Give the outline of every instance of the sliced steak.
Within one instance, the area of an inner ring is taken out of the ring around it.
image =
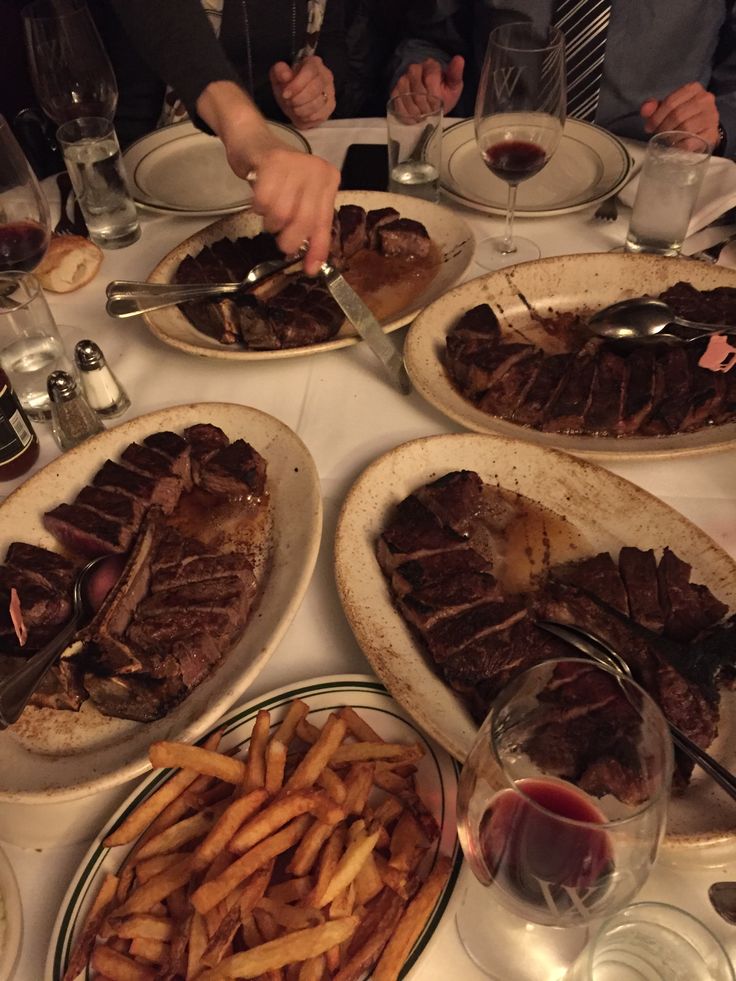
[[[459,534],[467,536],[473,520],[478,514],[482,506],[483,482],[475,471],[464,470],[451,472],[417,490],[416,495],[420,502],[432,512],[441,523]]]
[[[211,453],[229,444],[229,439],[222,429],[211,424],[201,423],[188,427],[184,432],[184,437],[191,447],[191,455],[193,459],[199,460]]]
[[[687,345],[687,354],[690,370],[690,404],[681,426],[682,432],[698,428],[719,417],[727,394],[727,384],[723,374],[699,367],[698,362],[708,344],[704,342]]]
[[[379,247],[378,230],[383,226],[399,218],[400,214],[397,210],[391,207],[376,209],[367,212],[365,226],[368,247],[375,250]]]
[[[511,418],[518,407],[523,401],[536,376],[537,371],[544,358],[543,352],[534,350],[529,356],[522,357],[508,369],[501,377],[496,379],[482,395],[477,406],[484,412],[505,418]]]
[[[653,549],[644,551],[635,547],[621,547],[618,560],[620,573],[626,588],[631,616],[638,624],[658,634],[664,628],[664,615],[660,601],[656,559]]]
[[[239,553],[227,553],[211,555],[199,555],[188,557],[176,565],[167,564],[154,569],[152,574],[151,589],[152,594],[163,589],[170,589],[191,582],[207,581],[231,574],[238,575],[247,589],[254,589],[253,568],[246,556]]]
[[[44,548],[22,542],[12,542],[8,548],[5,559],[6,565],[12,566],[23,571],[32,578],[53,589],[64,593],[70,592],[78,570],[78,564],[73,562],[57,553]]]
[[[183,487],[181,479],[175,476],[151,477],[140,473],[108,459],[92,479],[93,486],[112,489],[136,498],[145,506],[158,505],[167,513],[171,513],[178,502]]]
[[[665,547],[658,568],[659,591],[665,616],[664,630],[667,635],[678,641],[685,642],[691,641],[701,632],[721,620],[728,611],[728,607],[715,598],[707,586],[690,583],[691,566],[677,557],[671,549]]]
[[[440,664],[466,647],[481,640],[490,634],[501,632],[526,616],[522,601],[516,598],[484,602],[468,611],[441,621],[429,629],[424,636],[427,646],[435,660]]]
[[[120,523],[134,530],[138,528],[143,518],[146,509],[143,503],[138,499],[114,490],[87,485],[79,493],[75,499],[73,504],[92,509],[102,516]]]
[[[597,367],[595,354],[599,345],[599,341],[592,341],[579,352],[545,409],[542,418],[542,427],[545,431],[575,433],[584,432],[584,418],[588,412],[591,401],[593,385]]]
[[[254,496],[259,497],[264,493],[266,477],[266,463],[263,457],[248,443],[240,438],[210,455],[201,463],[196,477],[197,483],[202,489],[215,495],[237,500]]]
[[[655,384],[661,385],[661,397],[655,402],[651,415],[640,431],[646,435],[655,435],[670,434],[678,432],[687,413],[690,402],[690,372],[687,355],[683,347],[672,346],[667,348],[658,358],[658,367],[661,373],[661,381],[655,380]]]
[[[362,207],[355,205],[343,205],[338,209],[337,218],[339,227],[340,245],[340,254],[342,258],[348,259],[365,246],[367,241],[366,234],[366,212]]]
[[[474,399],[481,395],[502,378],[513,367],[521,360],[531,358],[537,350],[532,346],[524,344],[503,344],[485,346],[475,351],[466,359],[461,359],[463,363],[463,391],[469,398]]]
[[[621,418],[617,430],[622,435],[637,433],[651,414],[655,403],[660,397],[659,386],[662,380],[661,373],[655,374],[656,353],[650,348],[637,348],[626,358],[627,374],[624,385],[622,399]]]
[[[412,591],[442,580],[446,578],[451,578],[463,572],[491,572],[492,562],[470,547],[431,554],[419,559],[407,561],[397,566],[391,578],[391,584],[397,596],[402,596]]]
[[[483,303],[465,312],[452,329],[451,334],[465,340],[479,339],[484,342],[489,341],[496,343],[501,342],[501,329],[496,315],[488,304]]]
[[[168,456],[151,447],[132,442],[121,454],[121,460],[124,465],[141,473],[155,478],[174,475],[173,460]]]
[[[553,567],[550,574],[553,578],[569,583],[592,594],[624,615],[629,616],[629,603],[626,589],[618,568],[611,555],[606,551],[590,558]]]
[[[597,369],[591,391],[591,396],[583,421],[583,430],[587,433],[607,435],[615,435],[622,431],[623,398],[627,373],[627,361],[604,346],[599,351]]]
[[[181,682],[163,682],[143,676],[109,677],[101,677],[88,672],[84,677],[84,685],[97,709],[105,715],[141,722],[151,722],[163,717],[169,710],[177,705],[188,692]]]
[[[398,218],[379,227],[377,233],[379,248],[383,255],[390,256],[426,257],[430,253],[431,243],[429,235],[424,225],[417,221],[405,218]]]
[[[538,369],[535,377],[513,414],[513,421],[525,425],[536,427],[541,423],[546,407],[553,399],[574,358],[572,354],[560,354],[546,357],[542,362]]]
[[[377,548],[378,560],[385,572],[389,577],[395,568],[412,559],[417,560],[436,553],[441,553],[448,550],[465,548],[466,544],[464,537],[448,528],[444,527],[437,517],[414,495],[411,495],[397,505],[395,517],[380,537]]]
[[[131,546],[136,530],[134,526],[125,524],[105,516],[96,510],[79,505],[61,504],[43,515],[43,525],[64,547],[77,554],[90,558],[106,554],[127,552]]]
[[[240,335],[246,347],[255,350],[278,350],[282,345],[271,319],[268,305],[252,294],[242,294],[235,299],[238,319],[238,327]]]
[[[179,309],[198,331],[224,344],[234,344],[238,337],[236,327],[229,313],[229,309],[220,304],[205,300],[198,300],[180,304]],[[180,284],[199,284],[208,282],[207,273],[197,260],[187,256],[180,264],[173,280]]]
[[[70,588],[66,593],[39,581],[34,576],[12,566],[4,565],[0,567],[0,649],[4,653],[15,653],[30,654],[41,646],[57,632],[58,628],[70,618],[72,609]],[[29,634],[22,648],[18,641],[10,612],[11,589],[16,590],[20,604],[22,619]]]
[[[488,573],[463,572],[451,578],[417,589],[400,599],[398,605],[407,620],[424,633],[446,617],[454,617],[484,603],[491,601],[495,602],[503,600],[503,595],[494,576]]]

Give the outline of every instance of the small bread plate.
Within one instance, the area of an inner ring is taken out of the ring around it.
[[[176,406],[145,415],[96,436],[58,458],[34,475],[0,505],[1,555],[12,541],[23,541],[53,549],[60,547],[42,524],[43,513],[61,502],[71,500],[107,459],[117,459],[128,444],[158,431],[179,431],[203,421],[220,427],[231,439],[244,438],[265,458],[272,528],[270,550],[260,596],[237,643],[208,676],[183,701],[156,722],[136,722],[102,715],[88,698],[77,712],[27,706],[17,723],[0,734],[0,838],[23,847],[39,847],[56,842],[85,840],[122,795],[121,785],[150,769],[146,751],[153,740],[172,737],[194,741],[245,692],[270,658],[301,603],[313,571],[321,537],[322,507],[318,476],[311,455],[296,435],[279,420],[253,408],[220,402]]]
[[[447,208],[415,198],[383,192],[338,192],[336,207],[347,204],[359,205],[366,210],[394,207],[402,217],[420,221],[426,228],[435,247],[438,258],[437,272],[418,292],[411,292],[411,283],[404,299],[396,306],[395,298],[401,294],[393,287],[383,299],[391,313],[383,317],[374,310],[386,333],[393,331],[412,321],[419,311],[440,297],[459,281],[472,261],[475,244],[472,231],[466,222]],[[309,355],[333,350],[358,343],[360,339],[352,325],[345,323],[332,340],[305,346],[264,351],[248,350],[225,345],[197,330],[178,307],[169,307],[144,315],[148,328],[161,341],[180,350],[202,357],[230,360],[258,361]],[[187,255],[196,255],[203,247],[226,237],[232,239],[254,236],[263,230],[261,218],[253,213],[245,212],[218,220],[185,240],[160,261],[147,279],[155,284],[171,282],[179,265]]]
[[[682,280],[701,290],[736,286],[734,271],[706,263],[655,256],[606,253],[561,256],[536,260],[485,275],[453,289],[422,312],[411,326],[404,347],[405,364],[413,384],[423,397],[452,420],[475,432],[497,433],[598,460],[684,456],[710,453],[736,447],[736,423],[706,424],[694,431],[658,436],[635,436],[578,435],[562,432],[546,432],[484,412],[462,394],[449,377],[445,364],[446,335],[463,313],[479,304],[488,303],[498,317],[504,342],[534,344],[551,354],[565,349],[554,333],[553,317],[570,312],[591,313],[621,299],[646,295],[655,296]]]
[[[736,610],[736,561],[696,526],[659,499],[599,466],[549,449],[498,436],[471,434],[453,434],[422,438],[400,445],[373,462],[354,483],[344,502],[337,524],[335,543],[336,583],[343,607],[356,638],[373,669],[393,695],[427,733],[459,760],[465,759],[478,729],[462,699],[439,678],[419,641],[394,604],[376,556],[376,544],[398,503],[423,485],[455,470],[474,470],[484,482],[522,495],[551,512],[533,534],[542,542],[544,555],[554,542],[554,562],[590,556],[607,550],[617,557],[620,546],[635,545],[642,549],[670,547],[681,559],[692,565],[692,582],[703,583],[732,610]],[[733,836],[733,801],[697,767],[685,794],[672,798],[667,835],[681,843],[717,841]],[[736,693],[722,690],[719,735],[708,751],[733,771],[736,767]],[[526,538],[518,545],[524,555],[533,550]]]
[[[534,178],[519,184],[516,212],[519,217],[550,217],[574,212],[598,203],[619,190],[627,181],[633,162],[623,143],[609,132],[591,124],[568,118],[559,146],[545,167]],[[483,161],[475,137],[474,120],[460,120],[443,132],[441,186],[453,202],[489,214],[505,216],[507,205],[508,185],[489,171]]]
[[[192,122],[187,120],[154,131],[138,139],[124,151],[123,158],[135,201],[150,209],[164,213],[189,217],[222,215],[241,210],[249,205],[253,195],[248,182],[236,176],[228,164],[224,147],[220,140],[197,129]],[[272,133],[292,149],[309,154],[311,149],[307,141],[300,133],[280,123],[268,122]]]
[[[415,774],[417,793],[437,822],[441,833],[432,850],[432,864],[439,855],[450,857],[452,864],[451,872],[422,933],[408,956],[400,976],[419,980],[434,977],[431,953],[433,937],[453,894],[462,858],[456,835],[455,805],[459,768],[452,758],[425,736],[413,721],[373,677],[360,675],[345,675],[320,678],[297,685],[286,686],[234,710],[215,727],[223,732],[220,750],[233,751],[241,757],[249,741],[256,716],[261,709],[269,711],[272,728],[283,719],[291,702],[299,698],[308,704],[310,712],[308,719],[317,726],[322,726],[330,713],[344,706],[352,707],[382,739],[398,742],[419,742],[426,751]],[[140,785],[105,824],[90,847],[71,882],[57,917],[50,943],[44,981],[61,981],[75,940],[82,929],[86,914],[106,874],[116,872],[132,846],[106,847],[102,841],[139,804],[177,772],[169,769],[153,773]],[[84,973],[85,978],[92,978],[92,973]]]
[[[23,921],[21,899],[16,879],[11,866],[4,852],[0,849],[0,981],[10,981],[20,952],[23,932]]]

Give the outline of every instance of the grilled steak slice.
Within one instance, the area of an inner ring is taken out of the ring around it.
[[[186,640],[195,632],[202,632],[205,628],[212,637],[225,636],[231,628],[232,619],[225,610],[194,608],[187,609],[165,610],[156,613],[150,612],[149,616],[134,619],[127,631],[126,636],[131,645],[144,651],[159,651],[168,652],[172,643],[177,640]],[[171,662],[166,654],[165,661]],[[150,659],[147,663],[150,672]]]
[[[174,475],[174,461],[169,457],[150,447],[136,443],[132,443],[121,453],[121,460],[124,465],[146,475],[156,478]]]
[[[647,435],[660,435],[678,432],[687,413],[690,401],[690,373],[687,355],[683,347],[667,347],[658,358],[658,367],[661,373],[661,381],[655,379],[655,384],[661,385],[662,396],[655,402],[651,416],[641,428],[641,432]]]
[[[496,602],[503,600],[503,595],[494,576],[488,573],[463,572],[455,576],[413,591],[399,600],[398,606],[407,620],[423,633],[432,628],[439,622],[449,617],[454,617],[484,603],[491,601]]]
[[[179,434],[169,431],[159,431],[144,438],[143,444],[163,454],[173,461],[175,472],[184,479],[186,472],[186,464],[182,461],[188,461],[191,448],[189,443]]]
[[[531,385],[513,414],[513,420],[523,425],[536,426],[540,424],[546,407],[553,399],[574,358],[572,354],[560,354],[546,357],[542,362]]]
[[[566,374],[553,397],[549,402],[543,414],[543,427],[544,431],[579,433],[583,431],[583,421],[591,402],[591,396],[597,365],[595,354],[599,345],[599,341],[592,341],[581,350],[570,365]]]
[[[177,504],[182,491],[182,481],[176,476],[152,477],[140,473],[108,459],[92,480],[93,486],[112,489],[138,499],[144,506],[159,505],[167,513],[171,513]]]
[[[152,569],[151,593],[164,589],[169,589],[191,582],[209,581],[227,575],[237,575],[248,589],[255,588],[252,565],[245,555],[234,553],[199,555],[187,557],[177,564],[169,564]]]
[[[398,218],[379,227],[377,233],[380,251],[387,256],[405,256],[424,257],[429,254],[431,243],[427,230],[420,222],[405,218]]]
[[[391,584],[396,595],[400,597],[412,591],[445,579],[449,579],[463,572],[471,572],[478,573],[491,571],[492,563],[473,548],[467,547],[429,555],[422,558],[408,561],[398,565],[391,578]]]
[[[621,419],[617,430],[621,435],[636,433],[649,417],[655,403],[662,396],[659,387],[663,379],[661,372],[655,373],[655,353],[651,349],[637,348],[627,358],[628,375],[625,381],[622,402]]]
[[[435,553],[442,553],[448,550],[464,548],[466,544],[464,537],[448,528],[444,527],[437,517],[414,495],[410,495],[397,506],[395,518],[380,537],[377,548],[378,561],[385,572],[389,577],[395,568],[412,559],[418,560]]]
[[[34,576],[9,565],[2,565],[0,569],[0,649],[5,653],[19,653],[28,655],[40,647],[57,632],[58,628],[70,618],[72,610],[70,589],[64,592],[37,580]],[[15,589],[20,603],[22,618],[28,632],[26,643],[20,647],[9,611],[10,605],[11,589]]]
[[[585,432],[600,434],[616,434],[622,431],[622,403],[627,373],[627,362],[605,346],[599,351],[597,369],[591,391],[590,402],[584,416],[583,427]]]
[[[629,615],[629,603],[625,586],[616,564],[608,552],[604,552],[590,558],[554,567],[550,573],[552,577],[573,585],[592,594],[617,610],[625,616]]]
[[[656,558],[652,549],[645,551],[629,546],[621,548],[619,555],[619,569],[627,592],[631,617],[640,625],[658,634],[664,628],[664,616],[660,602]]]
[[[661,294],[661,299],[668,303],[679,316],[704,323],[732,325],[736,325],[736,290],[732,287],[719,287],[712,290],[699,291],[689,283],[679,282]]]
[[[197,480],[198,485],[204,490],[219,496],[235,499],[262,495],[265,489],[266,465],[264,458],[249,444],[242,439],[238,439],[207,457],[200,465]]]
[[[134,538],[136,527],[122,523],[91,508],[75,504],[71,505],[61,504],[43,515],[43,525],[62,545],[75,553],[90,558],[105,554],[124,553],[128,551]]]
[[[180,702],[187,692],[180,680],[157,681],[146,676],[102,677],[87,672],[84,676],[84,685],[97,709],[105,715],[141,722],[151,722],[162,717]]]
[[[344,205],[339,208],[337,216],[339,226],[340,248],[340,256],[347,260],[366,245],[366,212],[362,207],[355,205]]]
[[[34,693],[31,699],[31,704],[44,708],[50,708],[58,710],[78,711],[88,695],[83,685],[81,668],[66,658],[62,658],[59,662],[51,667]]]
[[[239,331],[243,341],[248,348],[255,350],[278,350],[281,346],[281,342],[271,321],[268,306],[257,297],[250,294],[244,294],[237,297],[235,301],[239,323]]]
[[[303,309],[288,310],[274,303],[269,306],[269,320],[283,348],[289,348],[325,342],[333,338],[344,322],[344,316],[337,306],[331,307],[326,297],[312,307],[308,302]]]
[[[437,518],[440,522],[460,534],[467,536],[473,519],[480,511],[482,504],[483,483],[477,473],[465,470],[451,472],[417,490],[416,496]]]
[[[452,330],[452,334],[466,341],[477,339],[484,342],[489,341],[499,343],[501,339],[501,332],[499,323],[495,313],[489,305],[485,304],[480,304],[464,313]]]
[[[522,602],[518,597],[482,603],[468,611],[441,621],[429,629],[424,635],[427,646],[435,660],[440,664],[466,647],[492,634],[502,632],[527,615]]]
[[[477,349],[466,359],[461,359],[463,364],[462,373],[464,377],[462,383],[464,393],[472,400],[481,395],[502,378],[513,367],[521,360],[532,357],[536,350],[533,346],[522,344],[499,344]]]
[[[180,303],[179,308],[196,329],[224,344],[233,344],[237,339],[237,326],[232,317],[232,304],[202,300]],[[208,270],[196,259],[187,256],[180,264],[175,274],[174,281],[181,284],[199,284],[219,281],[208,279]]]
[[[399,211],[391,207],[376,209],[367,212],[365,225],[368,248],[375,249],[379,248],[378,230],[384,225],[392,222],[400,217]]]
[[[689,363],[691,383],[690,390],[690,403],[681,427],[683,431],[701,427],[706,423],[719,417],[726,397],[727,385],[724,375],[700,367],[698,362],[705,350],[707,342],[689,344],[686,351]]]
[[[690,583],[691,566],[677,557],[669,548],[665,547],[658,568],[659,590],[665,617],[664,630],[667,635],[678,641],[687,642],[693,639],[702,631],[720,621],[728,611],[728,607],[715,598],[707,586]]]
[[[197,424],[187,428],[184,432],[184,436],[191,447],[191,467],[192,479],[196,485],[201,464],[210,456],[218,450],[229,445],[229,440],[227,436],[220,428],[210,424]]]
[[[12,542],[8,548],[5,559],[6,565],[22,570],[29,577],[55,590],[65,593],[70,592],[79,567],[61,555],[44,548],[22,542]]]
[[[82,489],[74,500],[74,504],[96,511],[101,516],[112,520],[128,527],[135,531],[139,527],[146,509],[140,500],[110,489],[88,485]]]
[[[154,577],[160,574],[171,574],[178,566],[191,558],[207,555],[207,548],[200,542],[195,539],[183,537],[175,528],[167,527],[161,531],[155,552],[150,557],[152,574]]]
[[[541,351],[534,350],[529,356],[522,357],[515,363],[500,377],[493,382],[479,400],[478,406],[482,411],[505,418],[511,418],[525,397],[536,376],[537,371],[543,360],[544,356]]]

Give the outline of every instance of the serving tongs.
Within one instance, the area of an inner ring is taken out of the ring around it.
[[[106,310],[110,316],[120,319],[132,317],[193,300],[219,299],[245,291],[272,276],[303,261],[303,252],[296,256],[264,261],[255,265],[242,281],[217,284],[182,284],[127,281],[113,281],[108,284]]]

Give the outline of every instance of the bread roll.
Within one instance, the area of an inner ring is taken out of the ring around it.
[[[93,279],[102,263],[103,253],[99,247],[84,237],[71,235],[52,235],[46,255],[40,265],[36,268],[35,273],[44,289],[60,293],[66,293],[81,288]]]

